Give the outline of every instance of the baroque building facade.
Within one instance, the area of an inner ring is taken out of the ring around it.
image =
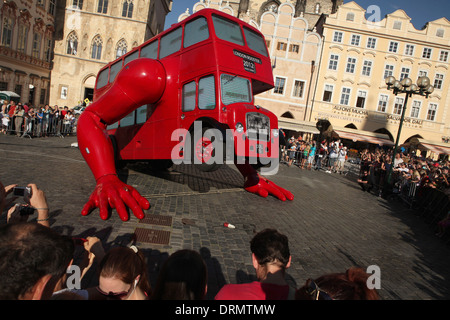
[[[3,1],[0,5],[1,24],[0,35],[0,91],[11,91],[19,95],[22,102],[46,103],[48,99],[48,92],[50,81],[53,41],[55,26],[56,0],[17,0],[15,1]]]
[[[275,88],[254,98],[257,103],[273,112],[279,117],[279,126],[305,136],[313,134],[345,139],[351,145],[359,142],[381,147],[394,145],[399,128],[400,116],[405,98],[400,95],[396,96],[388,90],[384,78],[392,74],[398,79],[408,76],[415,82],[419,76],[427,75],[436,89],[429,97],[413,96],[408,103],[399,145],[427,152],[431,157],[450,153],[450,117],[448,106],[450,101],[448,76],[450,43],[450,24],[446,18],[428,22],[422,30],[415,29],[406,13],[401,9],[375,21],[366,20],[366,10],[355,2],[331,1],[220,1],[202,0],[193,5],[193,13],[205,8],[213,8],[226,12],[251,24],[264,34],[273,64]],[[178,18],[183,19],[189,15],[189,10]]]

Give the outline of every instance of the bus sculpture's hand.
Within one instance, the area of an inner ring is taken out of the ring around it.
[[[91,195],[88,202],[86,203],[81,212],[84,217],[96,208],[99,208],[101,220],[107,220],[111,209],[116,209],[117,212],[122,221],[126,221],[130,218],[126,207],[130,208],[133,213],[139,220],[144,218],[144,210],[150,209],[150,204],[147,199],[141,196],[137,190],[119,180],[119,178],[115,175],[108,175],[98,179],[96,188]]]
[[[270,194],[276,197],[282,201],[291,200],[295,199],[292,193],[258,174],[252,166],[248,164],[236,164],[236,166],[241,173],[245,177],[244,189],[249,192],[253,193],[265,198]]]

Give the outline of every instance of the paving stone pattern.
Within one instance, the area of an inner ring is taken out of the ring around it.
[[[78,149],[70,146],[77,137],[31,139],[0,135],[0,180],[6,185],[15,183],[23,185],[33,182],[46,192],[51,211],[51,227],[70,236],[96,236],[100,238],[106,250],[117,245],[130,245],[134,240],[146,256],[153,286],[163,261],[172,253],[183,248],[198,250],[206,261],[209,273],[208,300],[226,283],[238,283],[254,280],[249,243],[254,233],[266,228],[275,228],[289,237],[292,261],[287,277],[292,286],[300,286],[310,277],[314,278],[326,273],[341,272],[352,266],[366,267],[377,264],[381,271],[381,297],[386,300],[438,300],[450,298],[450,247],[434,236],[435,230],[401,203],[391,202],[361,191],[353,175],[342,176],[281,165],[278,174],[268,178],[294,193],[294,201],[282,202],[270,196],[265,199],[242,190],[243,178],[233,165],[227,165],[212,173],[202,173],[192,166],[174,166],[170,172],[155,172],[144,163],[131,164],[119,172],[121,179],[134,187],[150,200],[151,207],[146,213],[149,218],[140,221],[133,216],[126,222],[122,222],[114,211],[107,221],[100,220],[97,210],[84,217],[79,213],[95,186],[94,178]],[[95,284],[96,278],[94,272],[84,280],[86,286]],[[235,229],[223,227],[225,222],[235,225]],[[5,213],[1,214],[0,223],[5,223]]]

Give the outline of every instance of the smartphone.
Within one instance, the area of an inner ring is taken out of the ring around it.
[[[31,194],[31,188],[29,187],[14,187],[13,190],[13,195],[18,196],[30,196]]]

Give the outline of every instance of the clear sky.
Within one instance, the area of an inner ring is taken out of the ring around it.
[[[372,5],[376,5],[380,8],[381,18],[382,19],[388,14],[393,12],[402,8],[411,19],[411,22],[415,28],[420,30],[426,23],[444,17],[450,20],[450,0],[427,0],[423,1],[415,0],[355,0],[356,3],[366,10]],[[165,29],[176,23],[179,16],[189,8],[189,12],[192,13],[193,5],[199,1],[197,0],[174,0],[172,11],[167,15],[166,20]],[[368,18],[374,12],[368,12],[366,18]],[[344,0],[344,4],[350,2],[349,0]]]

